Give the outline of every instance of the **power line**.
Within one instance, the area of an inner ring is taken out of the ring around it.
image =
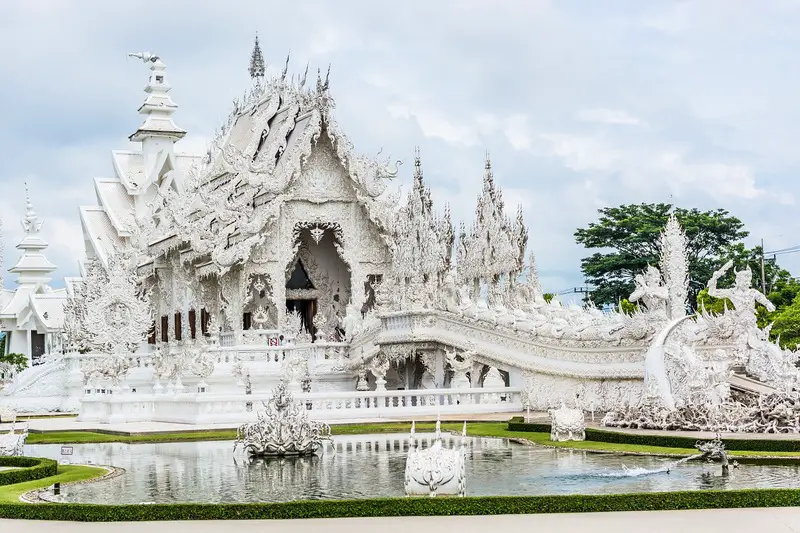
[[[574,287],[562,290],[554,294],[561,295],[579,293],[586,294],[590,293],[593,289],[592,287],[582,286],[584,287]]]
[[[789,253],[793,253],[800,252],[800,245],[796,245],[791,247],[780,249],[764,253],[765,256],[774,255],[781,255]]]

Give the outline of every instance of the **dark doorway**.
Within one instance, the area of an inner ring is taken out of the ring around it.
[[[31,357],[32,367],[41,363],[41,359],[45,352],[45,334],[32,331],[31,334]]]
[[[286,289],[293,290],[310,290],[315,288],[309,277],[305,268],[300,260],[298,260],[286,285]]]
[[[304,330],[314,336],[316,333],[316,329],[313,324],[313,319],[317,310],[317,300],[286,300],[286,308],[288,313],[299,313],[301,317]]]

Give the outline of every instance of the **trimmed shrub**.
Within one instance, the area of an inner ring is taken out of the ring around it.
[[[786,507],[800,505],[800,489],[755,489],[732,491],[703,491],[627,494],[444,498],[411,498],[303,501],[279,503],[225,504],[190,504],[118,505],[75,504],[0,504],[0,518],[89,522],[199,520],[231,520],[329,518],[403,516],[482,515],[664,510],[737,508],[750,507]]]
[[[693,449],[697,441],[702,439],[677,435],[641,434],[586,428],[586,441],[620,444],[628,444],[675,448],[684,448]],[[730,451],[796,452],[800,452],[800,440],[731,438],[724,438],[725,448]],[[552,425],[544,423],[522,423],[518,417],[508,423],[508,431],[524,432],[550,433]]]
[[[15,467],[19,469],[0,471],[0,486],[26,482],[40,479],[57,475],[58,462],[54,460],[43,458],[21,457],[0,457],[0,466]]]

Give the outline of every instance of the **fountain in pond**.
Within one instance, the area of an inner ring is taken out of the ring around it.
[[[729,473],[728,453],[724,444],[718,436],[713,440],[704,442],[698,441],[694,446],[701,452],[700,457],[708,460],[719,459],[722,467],[722,475],[726,477]]]
[[[410,436],[410,444],[406,462],[405,477],[405,489],[407,496],[428,494],[431,498],[440,495],[452,495],[465,496],[466,490],[466,460],[465,453],[466,421],[463,426],[461,443],[458,448],[448,449],[443,447],[441,434],[440,421],[437,417],[435,436],[431,447],[424,450],[418,450],[415,435],[415,425],[413,421]]]
[[[313,454],[322,447],[324,441],[330,440],[330,427],[326,424],[309,420],[306,412],[301,405],[294,401],[292,394],[288,392],[284,384],[280,383],[273,391],[273,397],[264,404],[265,410],[257,413],[258,421],[241,425],[238,430],[234,450],[241,444],[251,457],[282,456],[303,456]]]

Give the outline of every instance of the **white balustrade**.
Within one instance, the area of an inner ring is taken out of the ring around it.
[[[496,388],[440,389],[388,391],[297,393],[294,398],[308,409],[312,419],[323,421],[365,421],[389,418],[402,419],[439,414],[443,416],[484,413],[518,412],[523,410],[520,388]],[[236,424],[254,420],[260,405],[271,397],[270,390],[253,394],[235,393],[222,394],[200,393],[130,394],[87,394],[83,399],[80,418],[84,421],[107,423],[132,422],[168,422],[194,424]],[[248,402],[254,407],[248,411]]]

